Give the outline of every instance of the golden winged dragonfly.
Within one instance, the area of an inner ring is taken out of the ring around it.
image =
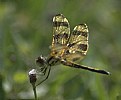
[[[50,73],[51,67],[52,66],[54,66],[56,64],[63,64],[63,65],[75,68],[80,68],[86,70],[87,70],[98,73],[103,74],[109,75],[110,73],[104,70],[94,68],[83,65],[80,65],[76,63],[74,63],[74,61],[81,60],[86,56],[89,46],[88,42],[89,32],[88,28],[86,24],[80,24],[74,27],[74,28],[71,34],[70,31],[70,26],[68,21],[64,16],[63,14],[58,14],[53,17],[53,38],[51,48],[51,52],[49,56],[50,57],[46,57],[40,56],[36,59],[36,63],[39,65],[40,71],[44,76],[47,72],[47,74],[44,80],[43,80],[36,85],[36,86],[40,84],[45,81],[48,77]]]

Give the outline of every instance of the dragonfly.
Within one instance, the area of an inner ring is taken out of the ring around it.
[[[82,65],[75,63],[75,61],[79,61],[83,59],[86,55],[89,47],[88,41],[89,33],[88,26],[85,24],[80,24],[74,27],[73,31],[70,34],[70,26],[68,21],[66,17],[62,14],[58,14],[53,17],[53,37],[52,42],[50,55],[47,57],[40,56],[35,60],[37,65],[39,66],[39,71],[44,75],[46,75],[46,77],[40,82],[35,86],[37,86],[41,84],[43,82],[48,79],[51,69],[52,66],[60,64],[64,64],[63,65],[75,68],[78,68],[94,72],[102,74],[110,75],[110,72],[103,70],[87,66],[83,65]],[[47,72],[47,76],[46,74]]]

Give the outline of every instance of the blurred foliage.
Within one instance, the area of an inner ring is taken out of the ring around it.
[[[121,47],[121,1],[119,0],[66,0],[30,0],[0,0],[0,100],[9,99],[30,99],[34,98],[31,86],[28,79],[28,72],[31,68],[35,67],[35,58],[41,54],[46,56],[50,54],[49,46],[51,45],[52,37],[52,17],[57,14],[60,13],[64,14],[68,19],[71,25],[71,29],[76,25],[80,23],[87,23],[90,33],[89,41],[90,47],[86,58],[79,64],[83,64],[91,66],[95,66],[96,68],[105,69],[111,72],[112,74],[111,76],[107,76],[94,73],[82,70],[75,69],[60,65],[52,68],[50,76],[48,80],[39,86],[37,87],[37,91],[39,99],[46,100],[121,100]]]

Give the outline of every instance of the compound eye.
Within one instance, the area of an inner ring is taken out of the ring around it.
[[[46,60],[44,57],[40,56],[35,60],[35,61],[37,65],[39,65],[41,67],[45,64]]]

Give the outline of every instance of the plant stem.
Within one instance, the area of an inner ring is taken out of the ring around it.
[[[37,97],[36,88],[35,84],[32,84],[33,89],[35,98],[35,100],[37,100]]]

